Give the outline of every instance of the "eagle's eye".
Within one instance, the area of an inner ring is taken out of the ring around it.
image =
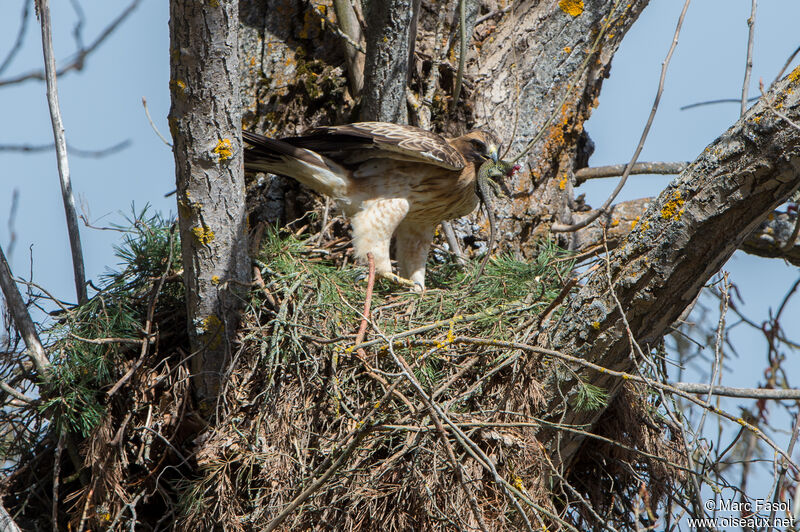
[[[487,148],[486,144],[482,141],[478,139],[471,139],[470,143],[471,142],[473,146],[479,153],[480,154],[485,157],[487,154]]]

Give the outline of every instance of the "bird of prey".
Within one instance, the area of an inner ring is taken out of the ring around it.
[[[468,215],[480,202],[476,178],[479,167],[486,161],[498,162],[498,141],[490,132],[477,130],[455,138],[447,138],[416,127],[378,122],[363,122],[338,126],[318,127],[301,136],[275,139],[245,131],[242,135],[249,146],[244,153],[245,170],[265,172],[291,177],[319,193],[331,197],[351,220],[354,255],[362,263],[366,261],[368,253],[372,253],[377,275],[417,290],[424,290],[426,261],[435,229],[440,222]],[[390,242],[394,235],[399,275],[393,274],[390,259]]]

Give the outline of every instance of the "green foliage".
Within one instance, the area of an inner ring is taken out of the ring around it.
[[[608,394],[603,388],[581,381],[577,389],[577,393],[574,398],[573,405],[577,410],[588,412],[596,411],[607,406]]]
[[[119,270],[111,270],[104,275],[101,288],[84,305],[65,310],[47,334],[57,339],[51,350],[54,354],[52,369],[48,384],[49,391],[41,407],[53,414],[54,421],[86,436],[102,417],[104,410],[103,392],[121,376],[126,353],[132,349],[139,350],[140,344],[120,342],[103,342],[98,340],[110,338],[140,340],[149,305],[153,302],[154,289],[164,272],[179,269],[180,259],[179,243],[170,230],[170,223],[158,214],[149,216],[146,208],[131,218],[127,227],[117,227],[125,233],[121,244],[115,248],[115,254],[121,261]],[[182,283],[168,283],[163,287],[155,310],[163,309],[173,313],[182,306]]]
[[[519,310],[486,315],[467,324],[458,324],[452,332],[501,339],[511,339],[514,335],[513,324],[519,322],[521,309],[533,313],[546,307],[559,293],[574,264],[566,252],[550,242],[542,242],[533,261],[520,261],[509,255],[502,255],[489,261],[483,274],[470,292],[480,262],[477,258],[461,268],[453,261],[441,258],[428,264],[427,289],[424,295],[413,293],[386,280],[376,280],[372,303],[374,316],[372,336],[396,334],[417,326],[477,313],[514,302]],[[337,267],[334,261],[305,241],[270,228],[265,234],[257,262],[264,278],[267,292],[275,294],[275,299],[282,301],[275,316],[263,325],[272,328],[261,349],[272,366],[305,360],[312,363],[307,344],[310,337],[329,339],[343,338],[355,331],[360,323],[365,296],[366,272],[364,267]],[[414,371],[421,384],[432,391],[447,373],[444,366],[447,362],[433,353]],[[254,294],[253,308],[258,309],[266,303],[262,292],[257,290]],[[427,338],[440,337],[448,331],[439,329]],[[508,354],[500,354],[492,362],[499,365]],[[398,354],[411,357],[407,349],[398,348]]]

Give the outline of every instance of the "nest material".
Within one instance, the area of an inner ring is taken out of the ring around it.
[[[262,284],[254,291],[239,332],[239,347],[226,374],[215,418],[207,424],[191,411],[186,338],[172,321],[181,319],[182,296],[176,285],[162,282],[178,272],[174,241],[163,228],[155,230],[143,223],[139,238],[129,241],[127,275],[115,277],[90,312],[70,314],[66,331],[51,348],[64,354],[62,380],[47,413],[56,423],[43,423],[6,484],[6,506],[32,526],[44,525],[51,511],[44,502],[52,491],[52,461],[64,433],[59,522],[101,528],[131,526],[205,530],[320,529],[373,530],[518,530],[526,526],[556,528],[598,524],[598,518],[625,525],[617,499],[602,496],[612,486],[635,494],[646,477],[653,507],[677,475],[661,461],[610,447],[601,457],[595,444],[582,452],[567,479],[577,490],[554,489],[550,463],[536,438],[542,389],[529,370],[538,364],[529,353],[497,345],[504,341],[534,344],[545,313],[555,320],[560,310],[553,304],[574,264],[564,252],[545,242],[533,262],[519,262],[508,256],[493,258],[473,291],[467,293],[477,262],[461,271],[442,250],[434,252],[425,296],[407,293],[381,281],[377,282],[366,338],[360,349],[355,344],[365,297],[364,270],[349,266],[346,241],[338,240],[317,247],[317,238],[302,240],[291,234],[267,230],[257,263]],[[609,408],[603,436],[678,462],[645,391],[629,389],[625,408]],[[97,345],[93,357],[68,331],[78,331],[90,338],[123,334],[109,324],[117,314],[111,308],[126,309],[132,323],[140,323],[152,306],[158,338],[146,353],[117,344]],[[603,393],[587,383],[580,408],[605,407]],[[138,363],[128,379],[110,400],[107,391]],[[601,463],[603,470],[596,483],[582,480],[584,473],[596,474]],[[84,391],[81,401],[65,401],[76,388]],[[107,370],[87,369],[87,359]]]

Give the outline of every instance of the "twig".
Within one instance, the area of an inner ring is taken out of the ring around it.
[[[337,25],[333,23],[326,17],[324,13],[320,12],[316,6],[312,4],[312,8],[315,14],[319,16],[323,21],[326,27],[329,27],[335,35],[346,41],[349,45],[359,52],[364,54],[367,52],[361,43],[357,42]],[[354,10],[352,15],[355,15]],[[337,14],[338,16],[338,9]]]
[[[12,387],[4,381],[0,380],[0,389],[19,400],[27,404],[32,404],[33,400]]]
[[[526,352],[548,356],[589,368],[603,374],[648,385],[654,388],[666,391],[682,397],[703,408],[707,408],[714,413],[738,424],[755,434],[780,455],[789,460],[793,467],[800,467],[761,430],[742,418],[711,406],[706,407],[705,402],[692,394],[668,383],[664,383],[625,372],[613,370],[593,363],[579,357],[575,357],[559,351],[539,347],[523,343],[493,339],[459,336],[450,340],[450,344],[461,344],[510,349],[516,349]],[[400,334],[393,336],[393,345],[417,345],[421,346],[436,345],[437,341],[421,339],[399,342]],[[736,390],[732,388],[714,386],[714,390],[721,395],[726,395],[720,390]],[[369,344],[385,343],[384,338],[373,342],[366,342],[361,345],[365,347]],[[702,388],[696,393],[703,394],[708,393],[708,388]],[[764,390],[754,390],[760,394]],[[709,386],[703,383],[699,386]],[[689,386],[690,382],[682,385]]]
[[[713,385],[713,394],[721,396],[757,399],[792,400],[800,400],[800,389],[746,388],[741,388]],[[669,385],[684,392],[701,395],[707,394],[712,391],[712,386],[705,383],[674,382]]]
[[[142,339],[140,355],[137,360],[125,374],[114,385],[106,394],[110,399],[135,372],[142,364],[148,352],[151,341],[151,332],[155,308],[159,298],[159,295],[172,266],[173,256],[173,245],[176,226],[177,225],[173,224],[170,233],[169,244],[169,251],[167,263],[164,272],[161,276],[158,283],[154,288],[153,296],[149,306],[144,329],[144,339]]]
[[[600,208],[593,214],[588,216],[578,223],[566,225],[558,223],[553,224],[551,230],[555,232],[571,232],[585,227],[607,212],[607,210],[624,186],[642,150],[657,112],[664,87],[667,70],[672,56],[677,44],[683,22],[691,0],[686,0],[679,17],[674,34],[672,43],[662,65],[657,92],[651,111],[633,156],[615,189]]]
[[[495,17],[498,15],[504,14],[510,10],[513,4],[514,3],[510,3],[505,7],[491,12],[476,19],[475,26],[485,21]]]
[[[668,175],[679,174],[684,171],[690,162],[638,162],[631,167],[630,175],[647,174],[657,174]],[[575,172],[576,185],[579,185],[588,180],[601,178],[614,177],[623,175],[628,165],[624,164],[582,168]]]
[[[72,257],[74,279],[77,297],[79,304],[87,302],[87,295],[83,257],[78,221],[71,185],[65,133],[59,106],[56,75],[56,67],[52,39],[49,0],[37,0],[42,32],[42,44],[45,66],[45,75],[47,90],[47,96],[56,148],[57,160]]]
[[[800,51],[800,46],[794,50],[794,51],[789,57],[780,70],[773,81],[770,85],[770,90],[774,84],[779,81],[794,59]]]
[[[147,106],[147,102],[145,97],[142,97],[142,102],[146,116],[148,120],[151,127],[156,134],[170,149],[172,145],[160,132],[152,119]]]
[[[450,251],[454,256],[458,265],[462,267],[466,265],[466,260],[463,253],[452,225],[449,221],[442,221],[441,225],[445,235],[446,240],[450,248]]]
[[[53,471],[53,484],[52,491],[53,495],[52,508],[52,523],[54,532],[59,532],[58,521],[58,510],[59,488],[61,464],[61,458],[65,442],[65,435],[63,431],[59,435],[57,446],[55,451]],[[60,430],[67,430],[63,428]]]
[[[145,342],[153,343],[154,339],[152,336],[147,339],[129,338],[122,338],[114,337],[90,339],[81,337],[73,333],[69,332],[68,335],[73,338],[83,342],[99,345],[116,344],[131,344],[140,345]]]
[[[81,70],[84,66],[85,59],[101,45],[105,41],[143,0],[133,0],[129,6],[115,19],[106,28],[88,47],[80,50],[75,54],[71,61],[56,72],[57,77],[74,70]],[[0,86],[15,84],[31,80],[46,80],[46,73],[41,70],[35,70],[15,77],[3,80],[0,80]],[[40,3],[43,0],[35,0]]]
[[[518,498],[522,494],[500,476],[491,460],[449,417],[437,404],[432,401],[414,375],[412,369],[403,358],[396,355],[393,348],[394,341],[381,334],[388,343],[388,350],[395,362],[401,369],[404,377],[408,380],[430,412],[450,427],[454,436],[464,450],[490,472],[495,482],[509,498],[525,523],[528,530],[532,532],[532,526],[527,515],[520,505]],[[517,497],[512,496],[510,491],[514,493]]]
[[[21,16],[20,27],[15,41],[6,57],[0,65],[0,73],[2,73],[11,63],[21,48],[27,29],[31,2],[28,0],[23,0],[23,11]]]
[[[771,532],[775,521],[775,517],[776,511],[779,506],[781,488],[788,469],[788,464],[784,461],[781,462],[781,470],[778,477],[775,488],[775,492],[773,498],[773,504],[768,521],[769,525],[766,532]],[[792,455],[800,430],[800,413],[795,418],[795,423],[787,450],[788,455]]]
[[[76,156],[88,158],[100,158],[114,154],[128,147],[131,143],[131,139],[127,139],[112,146],[98,150],[87,150],[76,148],[68,144],[67,149],[68,153]],[[0,152],[12,152],[35,153],[54,150],[57,146],[53,143],[49,144],[37,145],[20,144],[22,145],[0,145]]]
[[[21,295],[18,291],[1,245],[0,246],[0,285],[8,307],[17,329],[21,334],[26,345],[30,357],[40,375],[44,376],[50,364],[37,333],[33,322],[28,312]]]
[[[757,5],[757,0],[751,0],[751,13],[747,21],[749,29],[746,62],[746,66],[742,90],[740,116],[743,116],[746,110],[748,99],[748,93],[751,74],[753,63],[752,57],[753,53],[754,37],[754,29]]]
[[[375,278],[375,265],[373,255],[371,252],[367,254],[368,264],[368,278],[365,299],[364,308],[362,318],[356,338],[355,343],[359,344],[363,342],[370,314],[371,302]],[[365,358],[366,354],[363,348],[358,350],[358,354],[363,358]]]
[[[7,225],[9,234],[8,255],[9,257],[13,257],[13,252],[17,239],[17,235],[15,225],[19,202],[19,188],[13,188],[11,203],[9,210],[9,215]]]
[[[717,104],[726,103],[733,103],[740,104],[741,100],[738,98],[722,98],[724,99],[719,99],[703,101],[690,104],[683,106],[678,109],[682,111],[698,107]],[[748,99],[748,102],[756,101],[759,97],[752,97]]]

